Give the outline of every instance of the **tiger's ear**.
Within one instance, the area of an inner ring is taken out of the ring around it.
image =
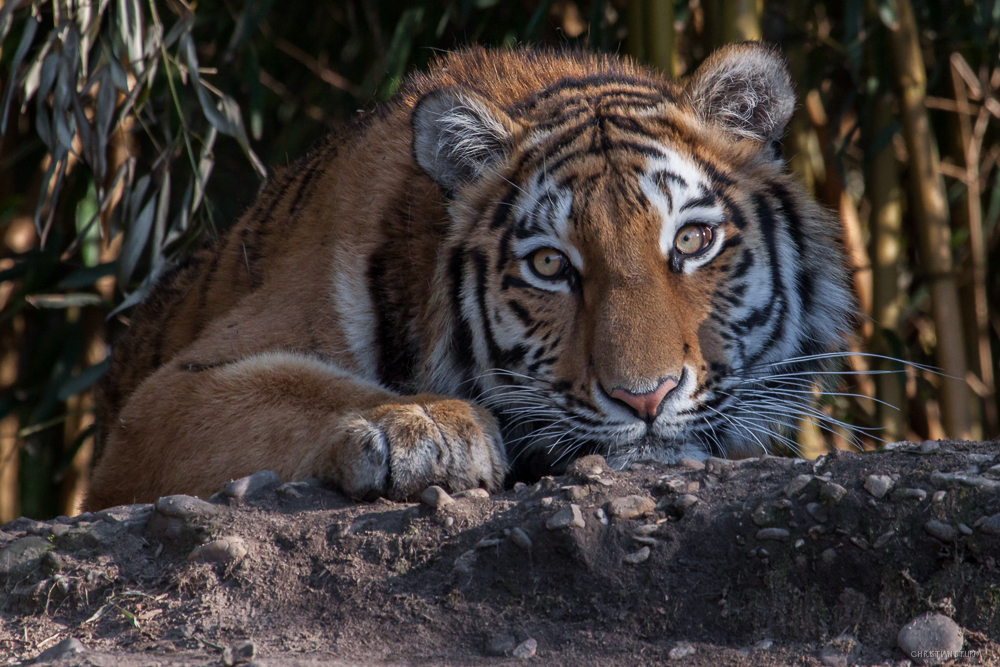
[[[447,196],[452,197],[460,187],[471,182],[503,161],[509,152],[511,136],[515,130],[515,123],[503,110],[476,94],[459,88],[451,87],[430,92],[420,99],[412,112],[413,154],[419,167],[440,186]]]
[[[768,146],[781,138],[794,110],[796,99],[786,61],[777,50],[760,42],[746,42],[727,46],[716,51],[698,68],[686,86],[694,109],[704,120],[718,124],[739,137],[757,140]]]

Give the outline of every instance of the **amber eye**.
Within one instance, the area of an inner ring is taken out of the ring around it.
[[[675,249],[680,253],[686,255],[694,255],[700,253],[710,246],[714,237],[714,231],[709,225],[693,223],[684,225],[678,232],[675,238]]]
[[[544,248],[536,251],[530,256],[530,265],[533,272],[539,277],[545,279],[556,279],[561,277],[569,267],[569,263],[564,254],[557,250],[550,248]]]

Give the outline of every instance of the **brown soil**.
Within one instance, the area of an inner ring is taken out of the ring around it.
[[[906,658],[895,643],[901,626],[928,610],[944,613],[964,627],[966,656],[956,664],[1000,664],[1000,539],[981,520],[1000,513],[999,443],[942,442],[934,452],[906,443],[883,453],[829,455],[814,462],[770,457],[730,463],[712,459],[704,471],[644,462],[625,472],[597,471],[592,456],[562,476],[486,498],[464,497],[435,510],[425,504],[357,503],[316,484],[285,485],[239,499],[218,497],[215,513],[200,506],[172,517],[165,505],[125,507],[61,522],[16,520],[0,532],[0,666],[27,661],[71,636],[88,648],[58,665],[222,665],[222,649],[250,640],[258,662],[270,665],[517,664],[510,650],[532,637],[538,644],[530,663],[550,665],[633,665],[666,662],[696,666],[819,664],[824,650],[826,663],[895,664]],[[192,548],[224,536],[241,538],[248,552],[229,563],[187,562]],[[610,501],[632,495],[645,497],[658,507],[631,518],[600,519],[596,511],[613,512]],[[575,495],[585,526],[550,529],[545,525]],[[893,488],[879,500],[862,486],[872,474],[892,476]],[[951,540],[927,532],[932,518],[952,528]],[[33,534],[47,540],[36,553],[17,556]],[[797,494],[787,485],[802,474],[810,478]]]

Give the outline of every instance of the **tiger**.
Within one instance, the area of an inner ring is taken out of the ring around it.
[[[724,46],[680,82],[624,56],[542,48],[472,48],[440,54],[425,71],[409,75],[393,98],[356,117],[273,177],[229,231],[174,264],[135,312],[127,332],[113,349],[98,401],[99,453],[85,504],[87,510],[181,494],[208,497],[231,479],[270,469],[284,482],[317,477],[353,498],[413,499],[432,484],[453,492],[479,487],[495,493],[516,480],[556,472],[583,454],[600,454],[614,470],[645,460],[747,456],[782,442],[808,405],[815,382],[846,342],[854,310],[838,219],[814,202],[785,164],[780,143],[797,98],[781,52],[760,41]]]

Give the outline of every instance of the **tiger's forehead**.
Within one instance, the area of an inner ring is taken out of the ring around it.
[[[620,161],[613,155],[598,153],[583,156],[555,171],[540,166],[523,184],[513,206],[515,253],[525,253],[542,245],[555,247],[566,253],[577,268],[583,269],[584,254],[576,245],[594,245],[628,251],[623,243],[655,243],[665,257],[678,228],[694,220],[711,224],[722,224],[724,211],[714,192],[709,175],[692,159],[664,146],[650,143],[650,153]]]

